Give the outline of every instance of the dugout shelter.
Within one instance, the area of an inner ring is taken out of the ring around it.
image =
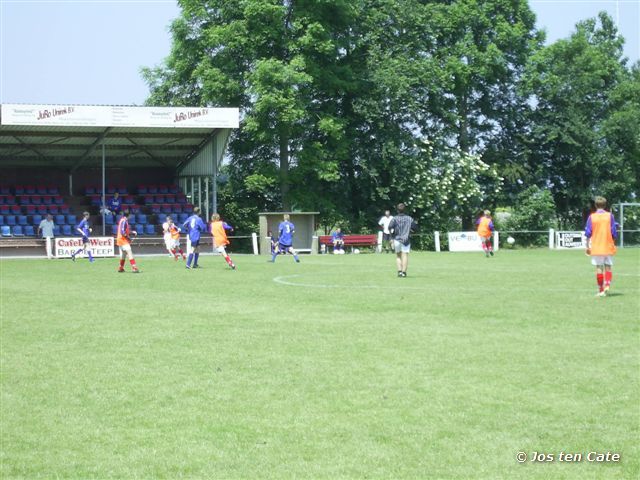
[[[316,221],[319,212],[263,212],[259,214],[260,244],[260,252],[264,255],[270,255],[270,238],[267,233],[271,231],[273,235],[278,236],[278,227],[285,214],[290,215],[290,220],[295,226],[295,231],[293,246],[298,252],[316,254],[318,249],[317,242],[317,237],[315,237]]]
[[[207,219],[217,208],[217,176],[232,129],[239,127],[239,108],[105,106],[91,105],[2,104],[0,108],[0,185],[5,195],[2,200],[20,201],[18,213],[28,215],[24,209],[39,196],[28,197],[28,192],[16,191],[16,185],[48,185],[61,195],[65,203],[77,204],[77,211],[86,207],[87,191],[99,196],[100,205],[105,205],[108,195],[119,189],[135,203],[142,205],[142,215],[150,213],[146,185],[173,185],[179,190],[176,198],[167,193],[167,199],[174,201],[184,196],[189,206],[199,206]],[[103,230],[109,225],[101,211]],[[165,212],[157,211],[158,219]],[[152,202],[160,198],[151,196]]]

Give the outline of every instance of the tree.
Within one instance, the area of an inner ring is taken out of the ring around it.
[[[532,59],[527,76],[527,85],[533,107],[530,118],[533,126],[529,142],[530,154],[527,161],[540,187],[550,189],[562,220],[573,226],[580,223],[594,195],[603,193],[611,200],[625,198],[638,188],[638,130],[637,71],[633,76],[628,73],[622,48],[624,40],[619,36],[613,20],[605,13],[600,13],[597,19],[589,19],[578,23],[575,31],[568,39],[560,40],[538,52]],[[632,101],[626,104],[628,93]]]

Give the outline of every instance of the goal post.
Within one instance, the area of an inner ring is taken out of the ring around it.
[[[613,206],[614,215],[616,218],[619,225],[618,233],[620,248],[630,247],[635,246],[635,247],[640,246],[640,203],[620,203]]]

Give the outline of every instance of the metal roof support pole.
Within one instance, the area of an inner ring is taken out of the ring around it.
[[[102,235],[104,236],[106,235],[105,222],[105,213],[106,199],[105,194],[106,190],[105,167],[105,147],[104,138],[103,136],[102,147],[102,200],[101,204],[102,224]]]
[[[210,207],[209,198],[209,179],[208,177],[204,177],[205,197],[205,202],[206,214],[205,223],[206,221],[207,223],[210,218],[209,205]],[[214,213],[216,212],[211,212]]]

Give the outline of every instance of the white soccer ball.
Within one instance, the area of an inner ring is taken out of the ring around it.
[[[353,250],[354,255],[355,254],[359,254],[360,252],[360,250],[356,248],[356,249]]]
[[[515,239],[513,237],[509,236],[507,239],[507,243],[510,245],[516,244],[515,243]]]

